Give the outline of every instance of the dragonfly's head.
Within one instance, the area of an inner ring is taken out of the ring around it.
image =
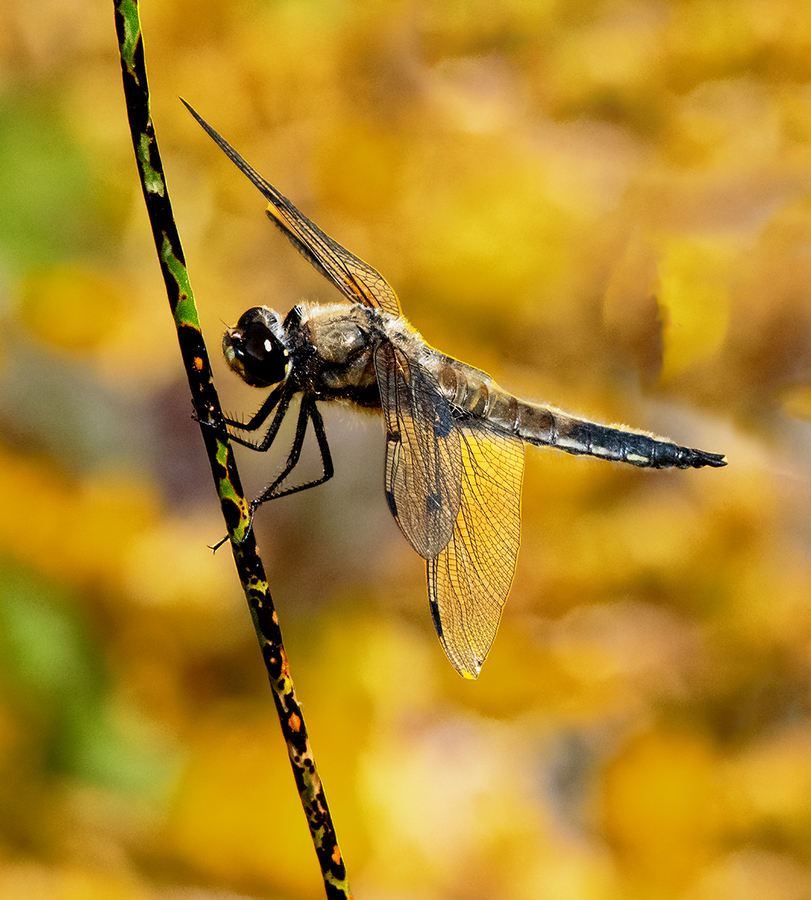
[[[234,327],[226,329],[223,338],[223,354],[230,368],[234,371],[250,386],[267,387],[283,381],[287,374],[289,360],[282,324],[276,313],[264,307],[255,307],[244,313]]]

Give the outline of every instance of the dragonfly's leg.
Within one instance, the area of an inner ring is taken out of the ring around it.
[[[291,395],[285,391],[278,400],[275,416],[268,430],[261,441],[252,441],[238,436],[229,431],[229,438],[236,443],[259,452],[266,452],[274,442],[281,424],[289,409]],[[264,410],[266,403],[260,411],[266,418],[268,413]],[[252,424],[256,416],[251,420],[248,424]],[[246,427],[242,425],[236,427]]]
[[[264,423],[270,414],[281,402],[285,409],[289,404],[289,395],[284,401],[283,390],[284,386],[283,384],[276,387],[265,400],[259,409],[251,418],[248,422],[243,422],[239,420],[224,417],[224,421],[227,426],[242,431],[257,431]]]
[[[316,480],[307,485],[307,487],[313,487],[324,483],[333,477],[334,473],[334,468],[324,426],[323,420],[319,410],[313,402],[311,410],[311,419],[321,455],[322,467],[322,476]]]
[[[289,407],[291,396],[289,392],[282,392],[283,386],[278,386],[268,397],[257,412],[247,423],[224,416],[217,422],[203,422],[203,424],[221,431],[225,430],[230,440],[238,444],[260,452],[268,450],[276,436],[282,421]],[[255,431],[263,424],[275,408],[276,414],[270,427],[261,441],[252,441],[234,434],[230,429],[245,431]]]
[[[251,514],[263,503],[323,484],[334,475],[334,468],[321,414],[314,401],[305,396],[302,400],[296,428],[296,434],[285,467],[278,477],[255,498],[251,505]],[[320,477],[291,488],[279,489],[298,463],[306,434],[308,421],[312,421],[322,460],[322,473]]]

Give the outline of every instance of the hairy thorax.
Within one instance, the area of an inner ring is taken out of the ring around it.
[[[374,365],[374,352],[385,336],[379,314],[374,310],[340,303],[327,305],[301,304],[301,321],[287,339],[294,344],[296,358],[300,361],[295,376],[302,389],[324,400],[349,400],[366,407],[379,407],[380,402]]]

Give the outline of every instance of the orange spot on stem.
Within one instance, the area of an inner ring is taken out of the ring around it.
[[[290,675],[289,661],[283,648],[280,652],[281,658],[281,674],[283,678],[288,679]]]

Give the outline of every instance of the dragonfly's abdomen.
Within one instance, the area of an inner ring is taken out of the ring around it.
[[[625,462],[640,467],[663,468],[698,468],[706,466],[725,466],[723,456],[681,446],[648,434],[602,425],[573,417],[558,410],[522,401],[504,392],[493,392],[493,412],[503,426],[510,429],[530,444],[552,446],[575,455],[588,455],[613,461]]]
[[[569,453],[587,455],[631,464],[640,467],[663,468],[673,467],[684,468],[725,465],[723,456],[674,444],[647,434],[600,425],[527,404],[519,403],[518,432],[528,443],[554,446]],[[553,422],[551,430],[547,426],[541,434],[527,426],[539,418],[545,423],[550,417]]]
[[[503,390],[486,374],[454,360],[441,365],[438,372],[441,388],[459,415],[482,418],[499,430],[520,436],[525,442],[540,446],[550,446],[577,455],[587,455],[642,467],[663,468],[673,467],[684,468],[726,465],[723,456],[681,446],[648,434],[602,425],[574,417],[560,410],[521,400]]]

